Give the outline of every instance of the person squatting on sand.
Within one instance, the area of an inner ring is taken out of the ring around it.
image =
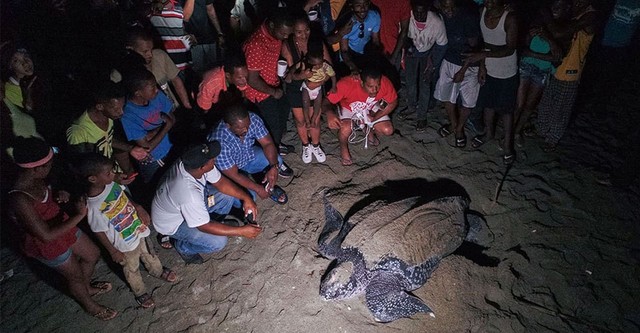
[[[14,161],[20,169],[18,177],[13,188],[9,193],[9,198],[12,209],[11,215],[16,227],[12,228],[20,239],[21,249],[26,256],[33,258],[61,274],[71,297],[78,302],[87,313],[101,320],[109,320],[115,318],[119,312],[96,303],[91,297],[109,292],[112,288],[111,283],[102,281],[90,281],[100,254],[97,247],[76,225],[87,216],[87,206],[84,196],[74,203],[75,213],[70,216],[58,206],[69,202],[70,196],[66,191],[54,191],[47,180],[53,164],[54,153],[52,148],[39,138],[17,140],[14,150]]]
[[[221,142],[221,153],[216,159],[216,167],[227,177],[243,188],[248,190],[255,199],[256,193],[261,199],[270,198],[280,204],[286,203],[288,198],[284,190],[277,185],[278,177],[288,178],[293,176],[293,170],[287,166],[277,152],[275,144],[272,139],[263,122],[259,116],[246,110],[245,106],[236,104],[228,108],[225,112],[223,120],[212,131],[209,135],[208,140]],[[250,176],[261,173],[265,175],[256,176],[255,182]]]
[[[198,144],[189,148],[164,176],[159,185],[152,203],[151,216],[155,228],[158,232],[171,237],[174,241],[174,247],[187,264],[201,264],[203,260],[199,253],[211,253],[220,251],[226,246],[228,236],[238,236],[248,238],[256,238],[261,232],[261,227],[251,224],[237,227],[220,223],[233,207],[242,207],[245,216],[252,214],[256,222],[259,216],[257,206],[249,194],[219,172],[215,165],[215,159],[221,149],[218,140],[205,144]]]
[[[327,120],[335,129],[339,120],[339,140],[342,165],[348,166],[353,163],[348,145],[350,136],[356,129],[354,123],[362,124],[369,144],[376,146],[380,143],[376,134],[388,136],[393,135],[393,125],[390,120],[389,114],[394,110],[398,103],[397,93],[389,79],[384,76],[376,68],[366,68],[357,76],[349,76],[341,79],[337,84],[336,93],[329,93],[323,107],[327,115]],[[335,105],[338,109],[336,112]]]

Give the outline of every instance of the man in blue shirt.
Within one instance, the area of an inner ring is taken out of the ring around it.
[[[287,166],[279,155],[276,147],[263,122],[256,114],[248,112],[243,106],[238,104],[230,107],[226,110],[223,119],[208,137],[209,141],[218,140],[222,145],[221,151],[216,160],[216,166],[223,174],[251,192],[254,197],[256,193],[262,199],[270,197],[278,203],[283,204],[287,201],[286,193],[276,184],[279,176],[287,178],[293,176],[293,170]],[[264,172],[266,169],[266,173],[260,184],[250,178],[249,175]]]
[[[370,0],[351,0],[351,6],[353,13],[352,19],[353,23],[351,31],[344,36],[340,42],[340,49],[342,60],[349,68],[352,73],[359,74],[359,70],[363,67],[366,62],[365,51],[365,46],[371,41],[376,48],[380,49],[381,46],[379,34],[381,21],[380,13],[370,9]]]

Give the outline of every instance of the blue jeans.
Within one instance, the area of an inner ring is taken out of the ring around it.
[[[426,56],[414,57],[409,56],[405,58],[406,93],[408,106],[410,111],[417,110],[417,120],[426,120],[429,104],[431,92],[430,89],[430,85],[432,77],[425,74],[424,69],[426,68],[428,57]]]
[[[176,240],[175,245],[176,250],[181,253],[187,255],[192,255],[200,253],[211,253],[219,251],[223,249],[227,242],[227,237],[204,233],[196,228],[192,228],[187,225],[186,221],[183,221],[175,233],[170,236]],[[222,193],[215,189],[216,188],[207,182],[204,199],[206,205],[207,193],[214,195],[215,204],[208,208],[208,212],[223,215],[227,215],[233,206],[240,207],[241,203],[239,199]]]
[[[262,172],[266,168],[271,164],[266,157],[263,150],[260,146],[254,146],[253,149],[255,158],[246,165],[239,169],[248,174],[253,174]],[[278,153],[277,157],[279,166],[284,162],[282,158]],[[253,200],[256,200],[256,192],[251,190],[249,191],[252,196]]]

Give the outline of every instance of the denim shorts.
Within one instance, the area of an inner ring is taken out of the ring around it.
[[[549,75],[549,70],[545,70],[541,69],[534,65],[522,62],[521,63],[519,68],[520,80],[523,81],[528,80],[537,86],[542,87],[546,85]]]
[[[72,250],[70,246],[65,252],[53,259],[35,258],[36,259],[47,266],[53,268],[57,267],[65,263],[70,258],[72,254]],[[76,236],[76,240],[80,238],[82,234],[82,230],[78,229],[75,236]]]

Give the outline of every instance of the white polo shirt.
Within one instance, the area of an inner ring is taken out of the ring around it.
[[[204,200],[204,187],[207,182],[212,183],[216,183],[221,179],[221,174],[215,167],[199,179],[196,179],[186,171],[181,160],[172,166],[163,179],[157,189],[152,203],[151,212],[151,216],[153,224],[158,233],[166,235],[173,235],[184,220],[190,228],[195,228],[210,222],[209,214]]]

